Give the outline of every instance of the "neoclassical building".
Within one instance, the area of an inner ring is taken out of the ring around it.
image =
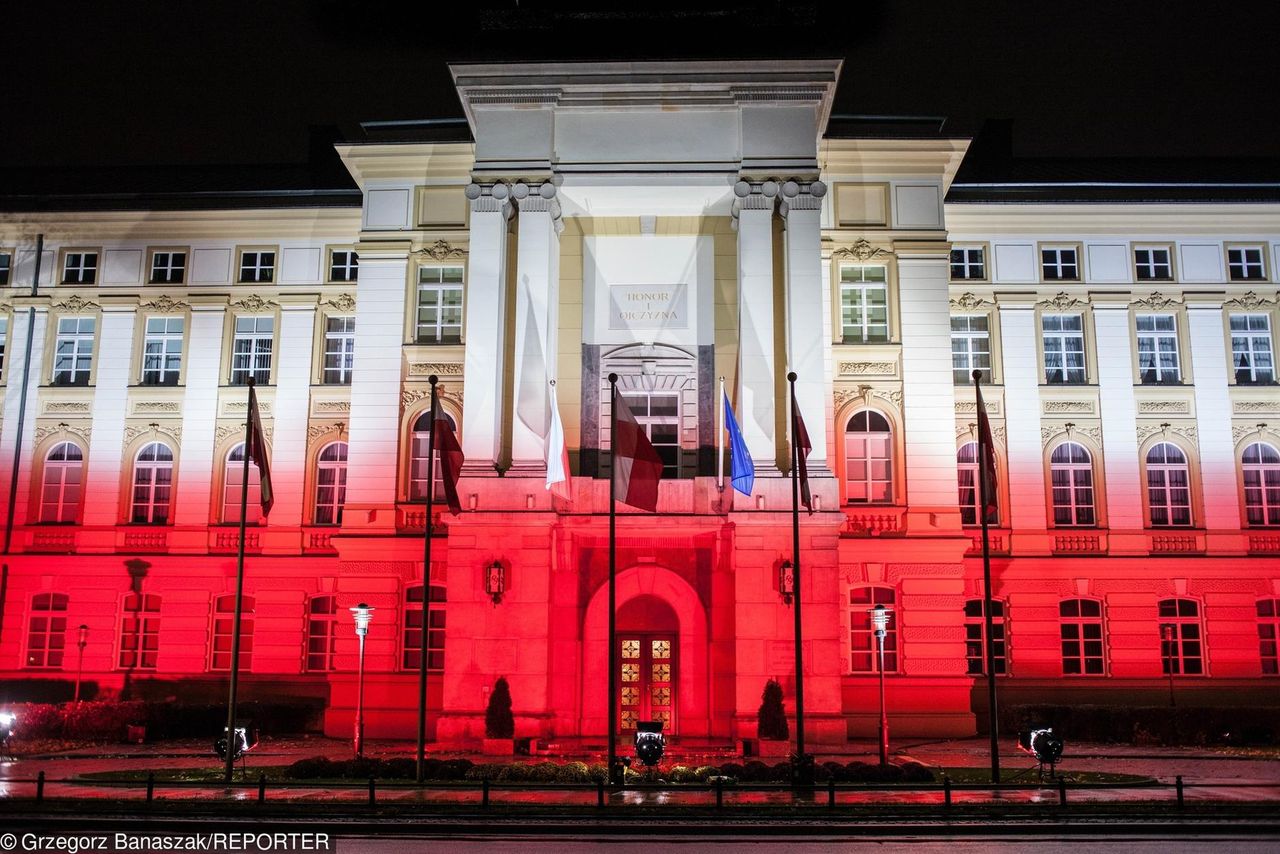
[[[1275,703],[1280,622],[1280,397],[1274,363],[1280,260],[1280,191],[1272,184],[1043,171],[1000,176],[965,158],[971,142],[926,125],[831,118],[839,61],[454,65],[466,126],[376,122],[336,148],[357,188],[23,200],[0,214],[4,404],[0,432],[6,543],[0,676],[10,700],[74,679],[79,666],[98,694],[219,699],[229,665],[247,379],[255,379],[268,427],[276,503],[266,521],[250,500],[242,697],[317,697],[330,734],[350,731],[357,643],[347,608],[361,601],[376,607],[367,647],[369,736],[413,735],[424,594],[429,605],[430,735],[444,744],[478,739],[494,679],[509,679],[519,734],[599,742],[606,730],[609,372],[666,463],[657,516],[622,508],[617,528],[621,724],[660,718],[677,737],[723,744],[752,734],[765,680],[777,678],[794,708],[792,608],[781,570],[791,556],[785,372],[796,371],[817,511],[800,519],[807,738],[824,746],[874,732],[878,713],[869,606],[893,607],[885,660],[894,733],[971,734],[985,719],[982,590],[976,494],[974,368],[990,375],[984,398],[998,447],[999,507],[991,519],[997,663],[1003,702],[1165,704],[1171,676],[1188,704]],[[434,373],[465,452],[461,514],[441,513],[424,593],[427,377]],[[736,494],[716,471],[722,377],[757,469],[753,495]],[[573,500],[553,498],[544,485],[553,385],[573,464]]]

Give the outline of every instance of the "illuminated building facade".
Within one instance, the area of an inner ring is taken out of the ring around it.
[[[997,654],[1003,701],[1165,703],[1170,668],[1189,703],[1249,703],[1275,696],[1280,625],[1280,395],[1275,380],[1280,194],[1261,185],[965,179],[967,140],[917,126],[845,125],[829,116],[839,62],[795,61],[453,67],[471,137],[445,140],[414,124],[375,127],[336,148],[359,190],[48,207],[0,213],[4,389],[0,460],[19,459],[8,565],[0,637],[0,676],[17,695],[39,680],[68,680],[77,668],[76,626],[88,626],[83,672],[100,694],[222,697],[229,659],[247,378],[255,378],[268,423],[276,505],[265,523],[250,504],[243,697],[321,697],[329,733],[348,733],[354,704],[356,639],[347,608],[362,601],[377,608],[367,639],[366,733],[372,738],[413,735],[422,602],[427,376],[435,374],[466,454],[460,515],[443,514],[429,572],[430,733],[445,744],[481,738],[487,695],[498,675],[510,681],[519,735],[600,738],[606,728],[609,372],[666,462],[658,515],[621,512],[618,548],[622,723],[660,718],[677,737],[721,742],[752,735],[764,682],[776,677],[794,697],[792,615],[779,583],[792,546],[784,374],[791,369],[814,448],[808,462],[818,511],[802,517],[806,737],[822,746],[874,732],[878,711],[868,607],[892,606],[886,658],[894,733],[971,734],[985,713],[972,368],[990,372],[986,402],[998,445],[999,511],[991,521]],[[717,486],[719,380],[723,378],[758,470],[751,497]],[[573,464],[573,501],[554,500],[544,486],[553,379]],[[31,295],[37,233],[45,236],[38,291]]]

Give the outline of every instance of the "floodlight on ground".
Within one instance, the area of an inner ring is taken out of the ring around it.
[[[646,766],[652,767],[658,764],[662,759],[665,749],[665,738],[662,733],[664,724],[660,721],[642,721],[637,723],[637,729],[634,739],[637,758]]]

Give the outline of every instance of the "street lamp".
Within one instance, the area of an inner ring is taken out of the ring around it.
[[[789,606],[791,605],[795,590],[795,582],[794,567],[791,561],[784,559],[779,566],[778,575],[778,590],[785,604]]]
[[[1165,660],[1165,667],[1169,682],[1169,698],[1171,708],[1176,708],[1176,703],[1174,689],[1174,674],[1175,628],[1173,624],[1165,623],[1160,626],[1162,641],[1162,649]]]
[[[354,726],[354,751],[356,759],[363,759],[363,709],[365,640],[371,620],[374,609],[363,602],[349,609],[352,613],[355,623],[355,629],[359,643],[358,666],[357,702]]]
[[[868,611],[878,645],[879,697],[880,716],[879,725],[879,757],[881,766],[888,765],[889,737],[886,710],[884,673],[885,667],[884,647],[888,621],[891,610],[882,604],[877,604]]]
[[[77,640],[78,654],[78,662],[74,693],[74,702],[78,704],[80,701],[81,687],[83,670],[83,660],[85,648],[87,644],[88,626],[82,623],[78,628],[78,636]]]

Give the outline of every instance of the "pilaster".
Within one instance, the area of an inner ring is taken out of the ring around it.
[[[821,250],[821,205],[828,188],[820,180],[804,183],[789,179],[781,185],[781,213],[785,223],[784,242],[786,281],[786,311],[787,368],[797,374],[796,397],[801,413],[807,415],[805,423],[813,447],[807,465],[810,476],[831,477],[827,461],[828,433],[827,403],[830,399],[825,374],[825,357],[830,348],[830,336],[819,332],[830,327],[823,323],[824,293]],[[824,504],[834,507],[838,501],[838,493],[832,478],[830,496],[825,497]]]
[[[307,461],[307,434],[313,342],[316,308],[316,295],[281,296],[280,352],[275,371],[276,392],[273,410],[273,431],[271,457],[275,501],[269,521],[272,526],[296,527],[304,523],[307,503],[303,494]]]
[[[776,426],[779,420],[775,394],[779,382],[775,351],[773,224],[774,205],[780,189],[776,182],[768,181],[756,185],[740,180],[734,187],[736,198],[734,206],[738,236],[738,271],[739,349],[737,414],[745,442],[755,464],[758,477],[773,470],[777,459]],[[757,489],[763,484],[757,478]]]
[[[1209,549],[1244,548],[1244,541],[1240,534],[1242,520],[1231,419],[1232,411],[1227,372],[1231,359],[1224,327],[1224,313],[1219,297],[1202,298],[1186,293],[1186,300],[1197,426],[1204,512],[1203,524],[1211,539]],[[1211,542],[1220,538],[1214,534],[1232,536],[1236,543]]]
[[[1147,543],[1143,534],[1144,522],[1137,440],[1136,405],[1132,367],[1132,349],[1129,327],[1128,294],[1119,294],[1120,301],[1109,302],[1095,294],[1092,300],[1097,349],[1101,423],[1103,440],[1107,517],[1110,532],[1109,553],[1145,554]],[[1132,548],[1125,548],[1125,533],[1139,534]]]
[[[173,517],[176,525],[208,526],[214,466],[215,431],[218,414],[218,397],[226,307],[225,299],[210,303],[193,302],[191,309],[191,323],[185,380],[186,384],[183,400],[182,443],[177,465],[178,469]]]
[[[134,303],[114,305],[104,299],[98,343],[98,360],[93,402],[93,422],[88,452],[83,521],[86,526],[112,526],[118,521],[125,423],[137,310]]]
[[[1008,515],[1010,527],[1014,529],[1014,549],[1019,553],[1048,553],[1043,449],[1041,445],[1038,342],[1035,324],[1034,295],[1027,295],[1025,301],[1016,297],[1011,299],[999,298],[1001,340],[1010,506]],[[1038,533],[1040,542],[1034,542]]]
[[[9,381],[5,389],[3,422],[0,426],[0,467],[9,475],[17,449],[19,462],[18,488],[16,494],[15,524],[23,524],[28,516],[22,511],[30,494],[31,456],[34,443],[35,417],[38,410],[38,394],[42,373],[42,356],[49,317],[47,305],[14,305],[13,329],[8,370]],[[23,361],[29,335],[31,342],[31,368],[27,384],[27,396],[20,446],[17,431],[21,402]],[[0,489],[0,514],[7,514],[9,509],[8,488]]]

